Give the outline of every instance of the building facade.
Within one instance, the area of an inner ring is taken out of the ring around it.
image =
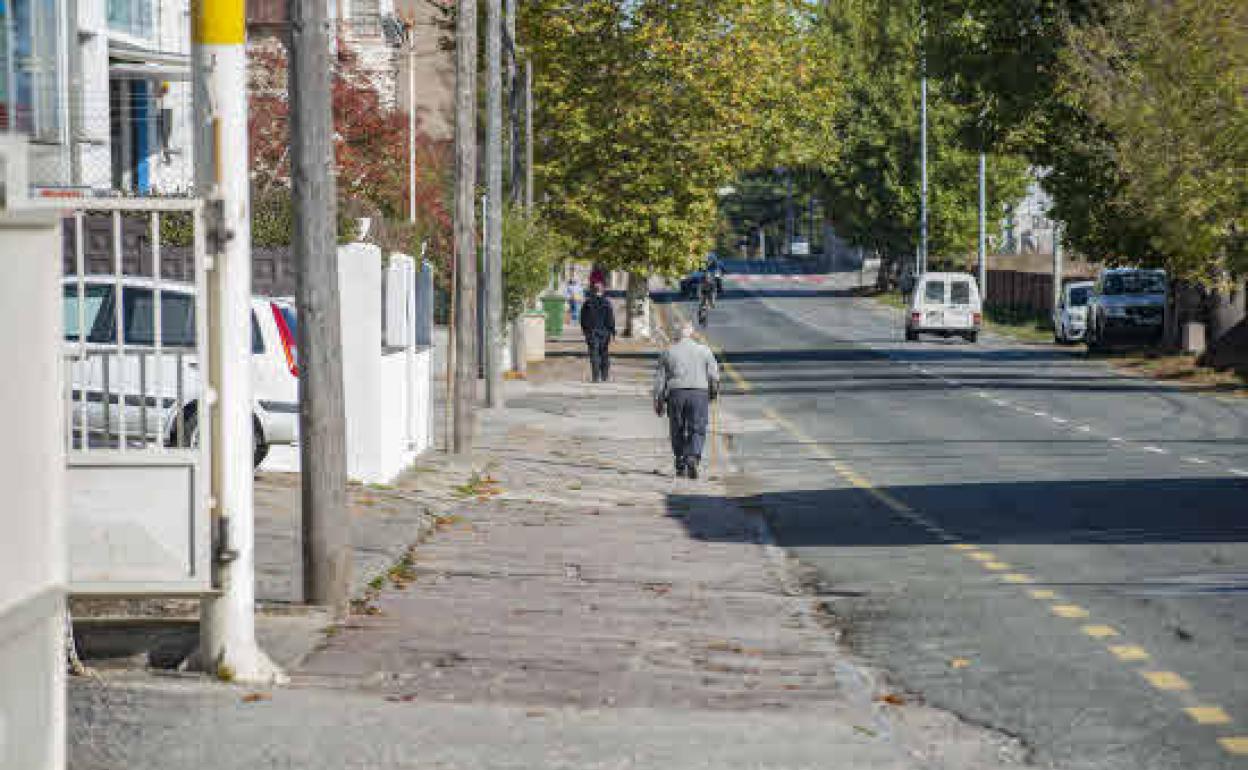
[[[5,29],[3,46],[3,110],[0,114],[0,128],[28,135],[32,141],[30,170],[32,186],[46,190],[70,190],[88,194],[171,195],[190,193],[194,180],[190,59],[189,0],[79,0],[73,4],[54,0],[3,0],[0,7]]]

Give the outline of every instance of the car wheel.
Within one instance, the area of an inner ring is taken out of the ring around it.
[[[200,442],[200,430],[197,411],[192,410],[184,417],[181,435],[176,435],[170,445],[186,448],[197,447]],[[253,425],[253,468],[257,468],[266,459],[270,449],[270,444],[266,441],[259,420],[254,420]]]
[[[918,332],[914,330],[907,328],[905,332],[905,340],[909,342],[913,342],[918,341],[919,337]]]
[[[970,332],[965,335],[966,341],[972,344],[977,343],[978,339],[978,332]]]
[[[1090,323],[1086,330],[1085,335],[1087,350],[1090,353],[1098,353],[1104,351],[1103,333],[1099,323]]]

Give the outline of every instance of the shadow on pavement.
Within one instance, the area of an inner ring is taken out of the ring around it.
[[[1248,481],[1232,479],[1174,478],[1170,479],[950,484],[888,487],[881,489],[960,540],[977,544],[1152,544],[1248,542],[1248,518],[1243,517],[1244,500],[1248,498]],[[766,516],[779,545],[792,548],[819,546],[844,547],[878,547],[926,545],[942,542],[925,529],[893,512],[868,492],[855,488],[774,492],[732,499],[748,512]],[[720,498],[675,493],[668,498],[668,514],[683,521],[692,538],[715,540],[724,536],[712,523],[688,513],[705,509]]]

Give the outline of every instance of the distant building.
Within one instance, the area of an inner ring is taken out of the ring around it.
[[[1005,211],[1002,223],[1003,241],[998,251],[1007,254],[1053,254],[1055,225],[1049,214],[1053,199],[1041,188],[1042,171],[1033,170],[1025,197]]]
[[[193,184],[191,117],[189,0],[78,0],[75,4],[40,0],[10,0],[0,6],[6,32],[1,49],[0,128],[31,136],[31,182],[35,187],[80,190],[87,193],[176,194],[189,192]]]

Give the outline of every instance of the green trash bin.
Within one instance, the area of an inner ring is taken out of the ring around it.
[[[545,314],[545,331],[548,338],[562,337],[566,307],[566,298],[556,295],[549,295],[542,298],[543,309]]]

